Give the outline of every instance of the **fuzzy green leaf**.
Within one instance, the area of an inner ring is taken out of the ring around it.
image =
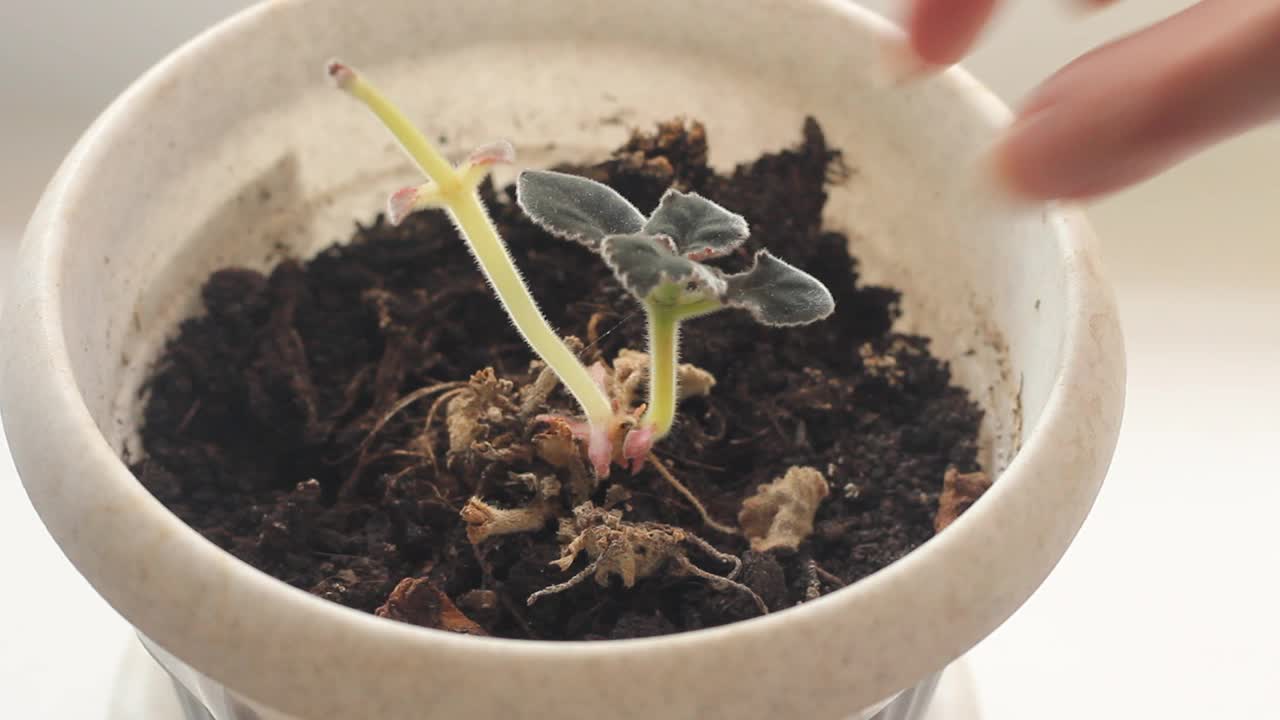
[[[529,170],[521,173],[517,182],[517,201],[525,213],[536,223],[549,232],[562,238],[576,241],[596,250],[604,238],[611,235],[626,235],[639,232],[644,226],[645,218],[635,207],[612,188],[587,178],[551,171]]]
[[[726,277],[727,289],[723,299],[726,305],[746,309],[762,324],[774,326],[787,326],[808,324],[826,317],[834,311],[834,300],[828,289],[814,277],[775,257],[764,249],[756,253],[754,266],[748,271]]]
[[[717,299],[725,290],[725,284],[718,272],[699,263],[676,254],[674,242],[668,237],[633,234],[607,237],[601,245],[601,254],[624,287],[642,301],[649,301],[655,290],[665,285],[677,285],[674,302],[687,303],[705,299]]]
[[[644,225],[644,233],[651,235],[664,235],[672,238],[675,242],[678,253],[694,260],[703,260],[728,254],[742,244],[749,235],[748,224],[744,218],[695,193],[684,193],[673,189],[668,190],[662,198],[658,207]]]

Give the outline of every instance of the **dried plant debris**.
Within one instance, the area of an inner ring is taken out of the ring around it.
[[[610,576],[619,576],[625,589],[634,587],[638,579],[651,577],[664,571],[672,575],[691,575],[705,580],[718,590],[732,589],[747,594],[753,601],[761,614],[768,614],[768,609],[755,591],[734,580],[741,569],[741,559],[718,550],[702,539],[679,528],[654,522],[634,523],[622,521],[622,511],[601,509],[588,502],[574,508],[572,519],[562,519],[558,535],[563,547],[563,555],[551,563],[563,571],[568,571],[580,554],[585,552],[590,562],[569,580],[546,588],[530,595],[526,602],[532,606],[539,598],[565,591],[592,577],[600,586],[608,586]],[[700,568],[689,559],[686,544],[700,550],[715,560],[733,566],[727,574],[721,575]]]
[[[650,361],[649,354],[623,347],[618,353],[612,364],[612,371],[607,388],[616,405],[622,408],[632,409],[636,407],[639,390],[648,380]],[[691,398],[709,396],[716,383],[715,377],[709,371],[689,363],[680,363],[676,369],[678,396],[679,401]]]
[[[890,354],[878,354],[870,341],[859,346],[859,354],[868,377],[878,379],[893,387],[899,387],[903,379],[903,372],[894,355]]]
[[[759,486],[756,494],[744,500],[738,518],[743,534],[749,539],[752,550],[762,552],[777,549],[796,550],[813,531],[814,519],[820,503],[829,493],[828,484],[822,473],[812,467],[791,467],[784,475],[767,484]]]
[[[288,584],[349,607],[409,619],[406,579],[431,581],[410,596],[433,608],[435,587],[490,636],[551,640],[599,640],[698,630],[758,615],[749,595],[680,573],[680,561],[749,587],[776,612],[876,572],[932,537],[946,470],[976,471],[978,409],[928,350],[928,339],[893,332],[897,292],[860,283],[848,236],[821,227],[826,188],[840,159],[814,122],[806,122],[802,142],[720,175],[707,165],[706,135],[697,124],[674,122],[637,136],[600,164],[554,168],[607,183],[648,216],[672,185],[741,212],[753,232],[737,250],[716,261],[728,274],[746,269],[766,243],[832,290],[838,309],[828,320],[800,328],[768,329],[742,311],[682,323],[679,359],[715,378],[709,394],[681,369],[679,421],[638,475],[598,480],[570,426],[534,421],[540,415],[578,416],[572,394],[530,354],[443,212],[413,213],[398,227],[379,220],[358,227],[354,237],[305,260],[285,260],[267,274],[238,267],[215,272],[201,290],[204,311],[183,322],[149,378],[141,435],[146,457],[131,466],[143,484],[175,514],[218,546]],[[564,340],[587,368],[600,361],[632,412],[649,401],[639,350],[649,349],[644,314],[633,295],[580,244],[554,241],[515,204],[515,187],[478,189],[554,329],[589,341]],[[698,535],[724,555],[743,559],[740,573],[687,538],[659,570],[626,589],[619,573],[607,573],[608,587],[590,580],[527,607],[527,597],[571,578],[593,560],[584,549],[567,572],[548,564],[564,554],[557,523],[587,501],[636,527],[649,523]],[[813,533],[794,551],[755,552],[735,525],[744,500],[792,466],[819,468],[834,490],[818,506]],[[733,519],[728,533],[712,530],[714,518]],[[422,625],[445,627],[428,612]]]
[[[461,612],[449,597],[427,578],[406,578],[397,585],[383,605],[374,611],[375,615],[412,624],[464,634],[483,636],[489,635],[481,626]]]
[[[944,475],[942,492],[939,497],[937,514],[934,521],[935,531],[940,532],[951,524],[973,504],[992,485],[991,481],[985,472],[960,473],[953,465],[947,469]]]
[[[532,439],[537,456],[555,467],[569,472],[573,504],[579,504],[589,499],[599,483],[600,475],[589,473],[582,453],[588,449],[589,425],[555,414],[541,414],[534,418],[542,429]],[[646,406],[637,404],[638,389],[649,380],[649,356],[644,353],[624,348],[619,351],[610,368],[601,361],[592,366],[592,372],[608,396],[615,410],[615,421],[619,423],[611,434],[623,435],[632,429],[644,412]],[[716,382],[711,373],[692,364],[684,363],[677,366],[676,375],[679,386],[679,399],[708,396]],[[625,446],[621,443],[613,443],[614,459],[621,461]]]
[[[508,379],[499,379],[492,368],[485,368],[472,376],[465,389],[449,399],[446,414],[449,442],[448,457],[451,464],[462,462],[472,463],[477,459],[509,462],[519,459],[527,460],[531,455],[531,449],[518,441],[524,429],[519,414],[520,403],[513,382]]]
[[[568,422],[557,416],[541,424],[541,429],[533,436],[532,441],[536,456],[551,466],[567,473],[572,503],[576,504],[587,501],[596,490],[599,480],[588,468],[579,446],[578,437]]]
[[[495,536],[538,531],[559,513],[560,482],[554,477],[538,477],[530,473],[512,475],[512,480],[525,484],[535,495],[535,499],[527,506],[510,509],[497,508],[476,497],[471,497],[459,514],[466,525],[467,538],[471,543],[476,544]]]

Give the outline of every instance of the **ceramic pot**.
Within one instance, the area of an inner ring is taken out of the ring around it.
[[[4,425],[20,475],[40,516],[77,569],[141,634],[192,699],[219,720],[353,718],[866,718],[944,667],[1006,619],[1044,579],[1084,520],[1110,460],[1123,406],[1123,351],[1111,295],[1100,277],[1089,229],[1073,208],[1005,203],[985,185],[977,159],[1007,118],[1006,108],[960,69],[898,88],[877,81],[875,48],[889,25],[842,0],[651,0],[641,4],[582,0],[378,0],[296,0],[265,3],[202,34],[148,72],[101,116],[62,164],[28,228],[4,311],[0,382]],[[891,566],[843,590],[795,608],[724,627],[652,639],[593,643],[552,643],[464,637],[383,620],[321,600],[267,576],[215,547],[165,509],[133,478],[121,457],[135,457],[140,384],[162,341],[196,307],[198,287],[211,270],[233,263],[266,268],[282,245],[301,255],[348,236],[354,219],[371,219],[387,191],[416,177],[379,125],[324,80],[323,64],[336,54],[361,67],[458,154],[500,136],[514,141],[526,166],[600,156],[636,127],[679,114],[705,121],[717,167],[797,142],[804,115],[814,114],[854,171],[832,194],[826,223],[849,232],[867,280],[905,289],[903,329],[925,333],[984,409],[983,463],[998,480],[956,524]]]

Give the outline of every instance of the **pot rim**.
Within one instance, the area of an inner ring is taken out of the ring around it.
[[[599,642],[543,641],[460,636],[383,619],[312,596],[249,566],[202,537],[156,501],[135,478],[94,423],[73,375],[60,304],[64,258],[75,251],[77,197],[100,191],[94,177],[110,171],[98,163],[121,129],[137,121],[134,105],[155,86],[171,81],[218,54],[226,38],[273,21],[276,3],[265,3],[244,11],[200,34],[144,74],[100,116],[67,157],[39,204],[22,246],[1,327],[24,350],[3,354],[0,395],[12,450],[34,505],[61,546],[95,587],[145,635],[217,680],[271,706],[295,713],[320,707],[291,687],[265,679],[255,663],[219,661],[181,618],[158,619],[164,598],[140,596],[155,586],[128,582],[137,571],[139,546],[96,531],[130,526],[158,543],[146,550],[165,557],[166,583],[203,587],[217,596],[188,611],[191,618],[223,617],[223,635],[238,658],[277,656],[267,645],[306,648],[365,638],[359,645],[385,658],[420,653],[427,665],[442,658],[471,657],[475,667],[529,663],[550,674],[588,662],[652,663],[657,656],[685,663],[770,647],[800,626],[818,628],[840,622],[841,616],[909,598],[924,578],[981,545],[988,528],[1006,523],[1018,496],[1054,497],[1056,490],[1043,480],[1049,463],[1062,459],[1051,450],[1058,438],[1077,433],[1085,408],[1099,407],[1103,422],[1088,439],[1088,454],[1104,471],[1114,446],[1123,394],[1123,357],[1110,290],[1098,275],[1092,235],[1079,210],[1069,206],[1050,207],[1058,248],[1067,277],[1067,319],[1057,379],[1042,413],[1016,457],[985,496],[950,527],[898,561],[844,589],[784,611],[723,626],[651,638]],[[1072,513],[1070,534],[1031,565],[1010,566],[1006,572],[1026,575],[1014,596],[990,597],[988,609],[951,626],[905,661],[873,673],[856,691],[870,703],[941,667],[983,637],[1020,605],[1056,562],[1090,507],[1101,476],[1064,513]],[[57,509],[72,493],[70,467],[93,470],[95,502],[100,514],[125,506],[128,517],[85,528]],[[964,70],[952,67],[938,78],[994,128],[1009,122],[1008,108]],[[890,23],[865,9],[843,0],[808,0],[867,33],[890,32]],[[80,453],[81,458],[58,474],[41,469],[58,465],[57,454]],[[331,639],[316,641],[316,628],[325,628]],[[62,444],[55,449],[41,439],[56,436]],[[325,693],[322,688],[307,686],[306,692]],[[986,561],[1001,564],[1000,552]]]

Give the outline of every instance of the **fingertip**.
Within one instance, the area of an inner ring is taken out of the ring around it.
[[[998,194],[1011,202],[1025,204],[1054,200],[1089,201],[1145,180],[1176,162],[1179,156],[1169,153],[1155,152],[1145,146],[1113,142],[1105,132],[1090,132],[1069,112],[1042,113],[1020,119],[989,151],[984,161],[985,173]]]
[[[1088,133],[1081,134],[1082,125],[1069,108],[1050,106],[1018,117],[989,150],[986,162],[988,175],[1000,194],[1011,201],[1024,204],[1056,199],[1076,199],[1086,194],[1086,187],[1096,183],[1099,172],[1105,172],[1107,160],[1098,156],[1099,147],[1088,141]]]
[[[942,69],[923,60],[915,51],[907,35],[896,29],[884,33],[877,37],[876,62],[874,72],[876,83],[883,87],[896,87],[924,77]]]
[[[978,174],[980,181],[1000,203],[1013,206],[1025,206],[1042,202],[1050,197],[1036,192],[1033,185],[1028,184],[1020,173],[1015,162],[1011,161],[1006,140],[1002,137],[986,149],[978,159]]]
[[[911,0],[904,23],[911,50],[925,64],[937,67],[944,67],[956,63],[970,51],[994,12],[997,0]]]

